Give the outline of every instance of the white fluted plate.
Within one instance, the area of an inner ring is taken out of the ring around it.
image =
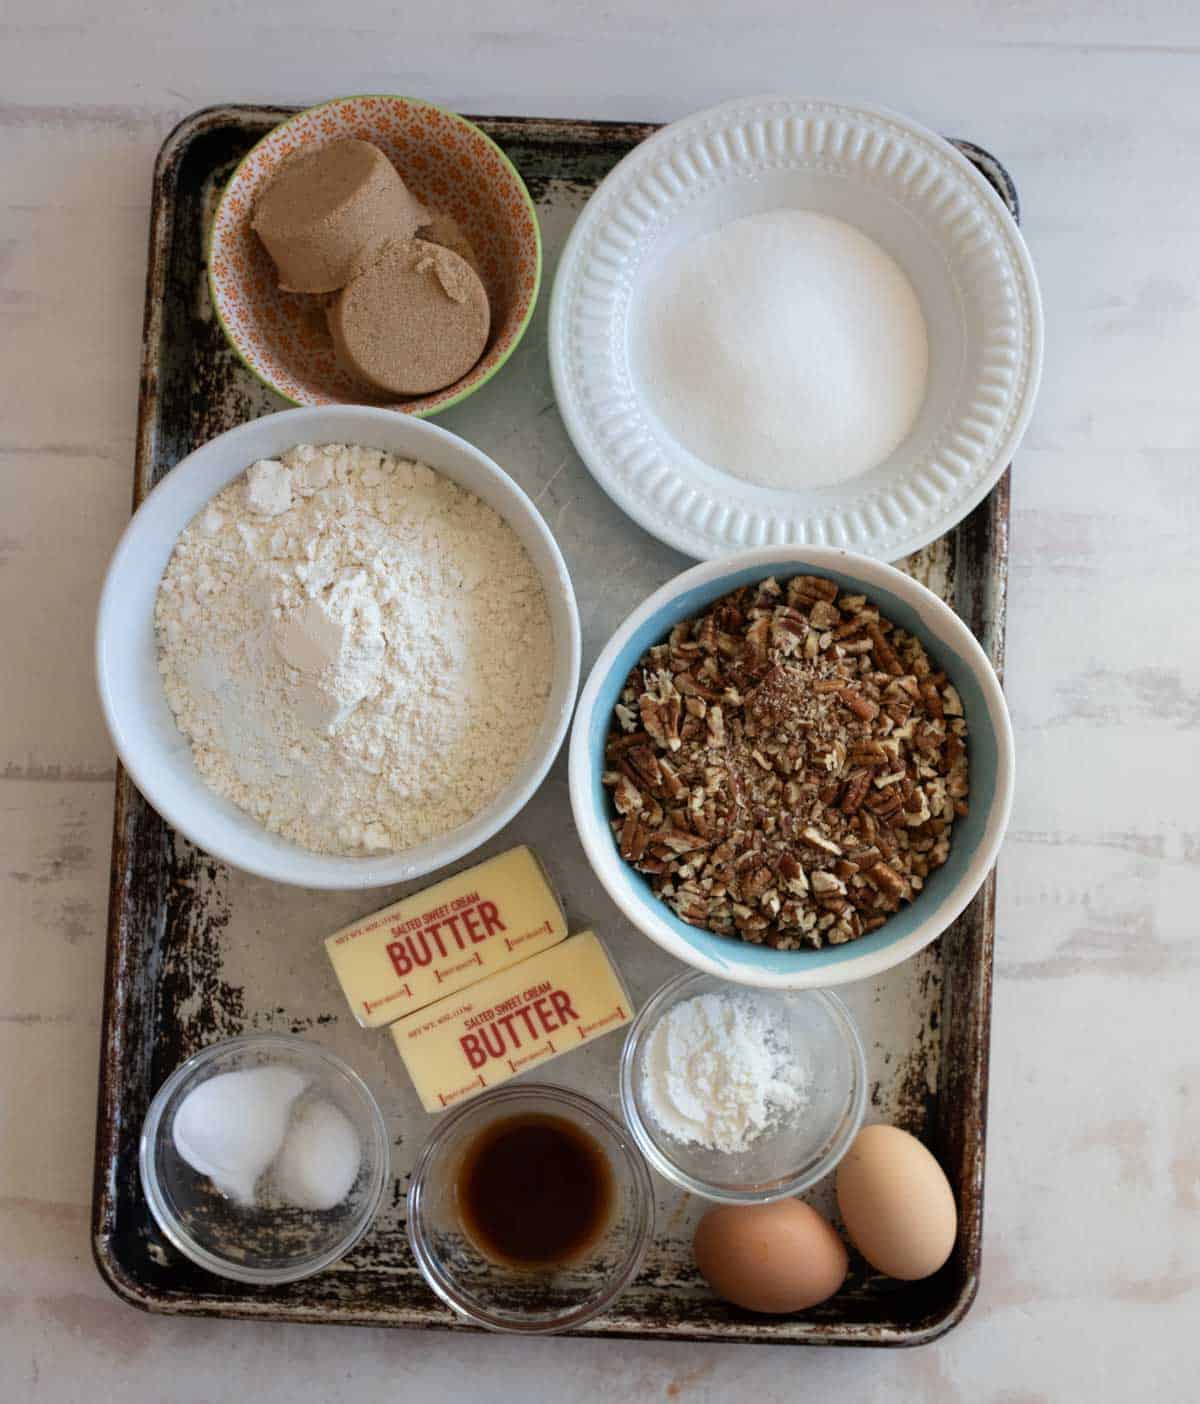
[[[665,127],[629,154],[602,182],[571,233],[556,274],[550,314],[550,360],[558,404],[572,440],[594,477],[623,510],[654,536],[700,559],[763,545],[835,545],[894,561],[948,531],[984,498],[1008,464],[1030,418],[1041,372],[1043,332],[1040,296],[1029,252],[999,196],[950,142],[902,117],[870,106],[770,97],[729,102]],[[679,246],[745,216],[781,209],[811,209],[859,227],[902,266],[920,298],[930,337],[929,381],[925,402],[911,433],[884,463],[852,480],[826,487],[786,491],[750,484],[693,455],[659,421],[638,378],[639,312],[658,267]]]

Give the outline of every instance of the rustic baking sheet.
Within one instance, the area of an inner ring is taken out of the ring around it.
[[[137,1306],[167,1313],[396,1326],[458,1327],[423,1283],[406,1245],[403,1213],[408,1174],[430,1126],[383,1031],[362,1031],[350,1016],[321,949],[321,937],[412,888],[335,894],[286,888],[237,872],[192,847],[156,816],[120,770],[117,778],[93,1223],[94,1257],[112,1289]],[[309,1034],[348,1060],[371,1084],[392,1130],[394,1181],[374,1230],[343,1263],[306,1282],[266,1290],[222,1281],[189,1264],[166,1243],[149,1217],[137,1178],[137,1133],[152,1093],[181,1060],[213,1041],[250,1030]],[[994,909],[992,880],[942,940],[895,971],[845,990],[869,1052],[872,1117],[898,1123],[927,1141],[947,1169],[959,1200],[960,1230],[953,1258],[938,1275],[919,1285],[883,1280],[855,1257],[846,1286],[834,1299],[798,1318],[758,1318],[714,1300],[691,1266],[690,1233],[703,1205],[657,1180],[657,1233],[641,1275],[609,1313],[587,1325],[586,1335],[821,1344],[911,1345],[930,1340],[960,1320],[974,1297],[979,1272]],[[597,181],[653,126],[507,118],[480,121],[519,167],[537,204],[547,250],[541,305],[522,345],[499,377],[438,421],[487,450],[539,504],[564,553],[580,599],[586,669],[619,621],[651,591],[689,563],[633,525],[604,497],[571,448],[554,406],[545,350],[548,292],[563,239]],[[250,145],[288,113],[283,109],[230,106],[205,110],[184,121],[164,144],[155,172],[134,504],[191,449],[238,422],[285,407],[243,368],[227,347],[208,303],[204,263],[205,229],[221,186]],[[475,859],[524,841],[536,847],[562,894],[573,929],[593,926],[604,934],[638,1003],[680,967],[625,922],[592,877],[570,823],[564,752],[533,802]],[[966,617],[998,669],[1002,666],[1007,562],[1008,476],[956,531],[903,564]],[[548,1068],[551,1079],[585,1091],[616,1112],[619,1036]],[[1016,195],[1002,167],[978,148],[963,146],[1016,213]],[[832,1213],[827,1184],[810,1198]]]

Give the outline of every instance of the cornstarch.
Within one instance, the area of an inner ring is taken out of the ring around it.
[[[656,1123],[674,1138],[726,1153],[742,1152],[783,1117],[808,1105],[808,1071],[796,1063],[787,1032],[774,1017],[748,996],[707,993],[674,1004],[655,1027],[648,1042],[644,1086],[648,1110]]]
[[[431,469],[362,447],[301,445],[276,460],[259,461],[209,503],[181,534],[162,580],[155,611],[164,693],[206,782],[270,829],[313,851],[346,854],[400,850],[450,831],[481,811],[510,780],[542,721],[552,674],[552,630],[539,574],[515,533],[492,508]]]
[[[811,212],[785,210],[739,219],[670,253],[648,287],[635,353],[651,404],[668,431],[700,460],[751,483],[786,490],[833,484],[861,474],[884,462],[909,434],[925,399],[928,365],[927,327],[916,293],[901,267],[866,235],[843,221]]]

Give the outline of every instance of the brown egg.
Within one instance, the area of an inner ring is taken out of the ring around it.
[[[697,1267],[717,1295],[750,1311],[775,1314],[795,1312],[814,1306],[836,1293],[844,1280],[848,1262],[847,1250],[833,1228],[816,1210],[793,1198],[770,1204],[717,1207],[707,1212],[696,1228],[693,1247]]]
[[[948,1259],[956,1240],[957,1214],[952,1188],[937,1161],[923,1144],[899,1128],[881,1125],[863,1127],[837,1170],[836,1189],[839,1208],[848,1235],[863,1257],[877,1270],[898,1279],[915,1280],[934,1274]]]

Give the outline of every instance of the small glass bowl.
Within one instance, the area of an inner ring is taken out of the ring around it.
[[[237,1037],[206,1048],[180,1065],[159,1089],[147,1113],[140,1140],[139,1165],[142,1187],[153,1217],[170,1243],[196,1264],[221,1277],[254,1284],[279,1284],[311,1276],[342,1258],[371,1227],[390,1177],[390,1146],[385,1121],[367,1085],[346,1063],[317,1044],[296,1036],[268,1034]],[[316,1094],[337,1106],[357,1129],[362,1156],[358,1177],[346,1198],[332,1210],[314,1211],[285,1206],[242,1206],[220,1192],[177,1153],[173,1132],[175,1114],[188,1093],[214,1075],[268,1065],[293,1067],[310,1081],[301,1098]]]
[[[578,1327],[606,1309],[636,1276],[653,1231],[654,1203],[650,1177],[640,1155],[623,1127],[595,1102],[566,1088],[531,1084],[486,1093],[443,1115],[423,1150],[412,1174],[408,1197],[408,1235],[418,1267],[439,1299],[471,1324],[499,1332],[546,1334]],[[536,1112],[562,1118],[589,1135],[605,1154],[612,1173],[614,1201],[610,1222],[597,1241],[578,1258],[548,1271],[501,1265],[484,1256],[464,1231],[458,1211],[456,1189],[462,1158],[483,1130],[498,1119]]]
[[[654,1169],[673,1184],[708,1200],[729,1204],[768,1203],[801,1193],[831,1172],[848,1150],[862,1122],[866,1104],[867,1074],[864,1050],[849,1011],[840,999],[826,990],[771,990],[731,983],[702,972],[688,972],[668,982],[646,1003],[630,1027],[622,1055],[620,1077],[621,1109],[638,1147]],[[809,1071],[806,1104],[763,1131],[745,1150],[731,1154],[677,1139],[657,1123],[647,1104],[645,1074],[649,1042],[658,1022],[679,1002],[712,992],[748,999],[773,1012],[797,1057],[802,1058]]]

